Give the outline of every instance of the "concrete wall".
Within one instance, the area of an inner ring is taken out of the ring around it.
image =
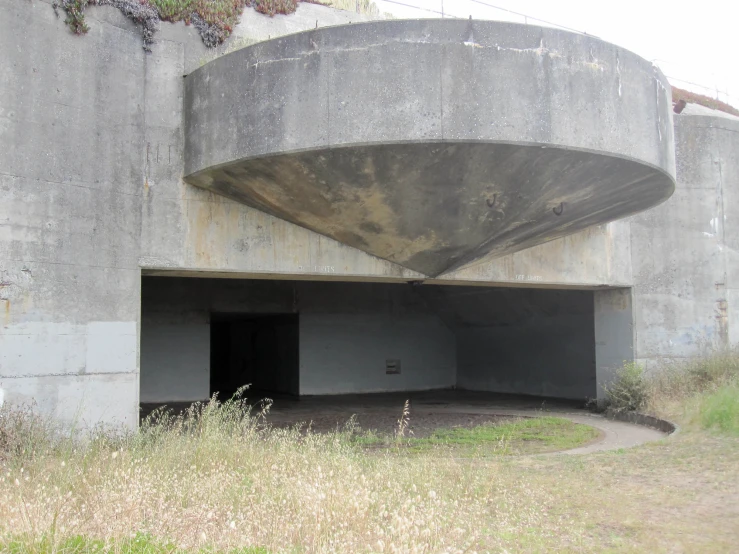
[[[0,381],[7,403],[36,403],[38,408],[64,421],[81,425],[102,422],[136,426],[138,405],[139,242],[144,168],[146,59],[136,30],[124,21],[117,25],[93,25],[84,40],[71,34],[46,2],[0,0],[0,237]]]
[[[457,386],[464,389],[568,398],[591,398],[596,396],[593,312],[593,293],[584,291],[563,291],[519,289],[444,288],[446,289],[426,291],[435,297],[429,300],[453,327],[457,337]]]
[[[32,401],[63,420],[136,424],[139,386],[140,271],[230,276],[271,276],[350,280],[414,280],[420,275],[258,211],[183,183],[182,76],[199,66],[208,54],[192,26],[163,24],[151,54],[143,53],[140,31],[112,7],[91,7],[86,11],[90,32],[77,38],[53,12],[50,0],[0,0],[0,193],[0,383],[8,403]],[[476,264],[441,277],[439,282],[569,287],[634,286],[635,357],[650,364],[665,358],[696,355],[703,345],[738,345],[739,231],[735,209],[739,206],[737,121],[689,112],[676,118],[678,193],[664,205],[635,218],[598,227],[515,254]],[[234,35],[259,38],[356,19],[355,15],[301,3],[297,15],[268,18],[247,10]],[[197,309],[175,320],[201,330],[207,322],[193,314],[238,309],[246,303],[229,280],[222,280],[212,299],[201,281],[189,297]],[[275,311],[292,311],[293,299],[271,294],[271,284],[257,290]],[[160,314],[150,314],[154,344],[163,344],[170,332]],[[175,280],[157,292],[163,304],[179,290]]]
[[[148,402],[203,399],[209,396],[209,318],[211,313],[299,313],[300,394],[331,394],[445,388],[455,385],[456,366],[455,335],[407,284],[339,283],[160,278],[145,278],[143,284],[141,355],[141,400]],[[401,359],[401,374],[386,375],[386,359]]]
[[[101,421],[135,427],[138,419],[140,275],[142,266],[198,266],[202,257],[222,269],[237,267],[227,259],[238,251],[256,271],[265,267],[247,252],[251,244],[260,244],[272,265],[297,262],[319,273],[329,266],[350,274],[400,275],[389,263],[379,263],[363,254],[355,256],[328,243],[254,211],[234,210],[208,194],[192,193],[182,181],[182,76],[205,57],[206,51],[192,26],[163,24],[151,54],[144,54],[140,30],[112,7],[89,7],[85,13],[90,30],[84,37],[75,36],[51,8],[51,0],[0,0],[0,169],[0,385],[9,404],[32,402],[64,421],[93,425]],[[304,4],[292,19],[279,16],[271,19],[248,10],[235,34],[267,38],[274,28],[277,33],[351,21],[357,15]],[[229,232],[229,239],[214,249],[209,237],[212,229]]]
[[[95,242],[110,255],[126,256],[126,268],[148,272],[181,270],[252,276],[278,275],[367,280],[412,280],[423,276],[267,214],[183,183],[182,77],[215,55],[204,47],[195,29],[181,24],[162,24],[151,54],[143,54],[139,30],[112,7],[89,7],[85,13],[91,31],[83,37],[74,36],[51,9],[50,0],[1,1],[6,52],[12,52],[30,36],[44,35],[46,43],[35,41],[22,58],[7,56],[3,76],[3,147],[5,180],[21,173],[20,164],[55,167],[55,179],[88,195],[98,190],[81,188],[86,183],[119,183],[109,191],[117,199],[95,207],[83,203],[76,208],[84,216],[110,210],[103,225],[88,225],[84,231],[37,223],[58,259],[71,260],[80,249]],[[443,277],[447,280],[568,286],[630,285],[628,229],[617,222],[587,230],[511,256],[507,256]],[[359,15],[301,3],[296,14],[269,18],[247,9],[235,29],[232,45],[245,38],[263,39],[301,30],[367,19]],[[59,96],[49,98],[47,110],[34,109],[33,121],[43,128],[24,126],[25,140],[41,141],[33,146],[47,153],[41,163],[10,126],[30,103],[34,86]],[[8,210],[21,227],[28,226],[25,204]],[[53,209],[65,216],[72,208],[70,199]],[[14,286],[24,286],[22,268],[14,269]],[[48,196],[38,201],[41,211],[52,209]],[[126,284],[129,306],[138,305]],[[84,167],[84,182],[73,182]],[[97,287],[105,287],[108,279],[96,279]],[[20,201],[9,195],[5,207]],[[2,242],[19,241],[5,236]],[[78,194],[73,202],[84,202]]]
[[[208,275],[243,277],[265,277],[278,276],[360,280],[410,280],[422,278],[420,274],[223,197],[186,184],[180,179],[184,163],[183,137],[180,127],[182,119],[183,74],[189,74],[213,56],[202,47],[195,29],[179,24],[163,24],[149,64],[151,77],[157,84],[148,94],[147,103],[153,103],[152,118],[163,123],[150,136],[147,180],[144,195],[140,264],[146,274],[198,271]],[[520,253],[491,260],[443,277],[446,282],[463,281],[570,286],[630,285],[629,228],[616,222],[587,230]],[[321,27],[366,19],[354,14],[301,3],[295,15],[267,18],[247,9],[234,31],[235,43],[244,38],[273,38],[291,32]]]
[[[634,323],[632,293],[631,289],[613,289],[594,291],[594,314],[596,377],[597,398],[603,398],[605,394],[604,386],[608,384],[613,380],[616,371],[626,362],[634,360]]]
[[[634,277],[634,312],[636,331],[636,358],[647,367],[657,366],[664,360],[697,356],[703,352],[739,345],[739,119],[689,105],[681,116],[675,116],[678,182],[675,194],[665,204],[631,219],[631,248]]]
[[[352,392],[369,392],[403,390],[421,390],[451,387],[455,382],[455,338],[453,333],[412,286],[405,284],[394,285],[386,284],[300,283],[297,287],[301,315],[300,326],[300,394],[334,394]],[[385,364],[388,359],[401,360],[401,371],[399,375],[385,374]]]
[[[160,323],[144,320],[142,324],[141,337],[141,357],[140,402],[194,401],[207,399],[210,395],[210,325],[206,323],[181,322],[177,323]]]
[[[328,394],[439,389],[452,387],[456,382],[455,336],[438,317],[431,315],[409,315],[401,316],[370,314],[303,314],[300,319],[300,394]],[[385,373],[387,359],[401,360],[401,371],[399,375]]]

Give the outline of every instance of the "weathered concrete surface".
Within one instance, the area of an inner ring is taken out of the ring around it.
[[[182,182],[182,77],[206,53],[199,37],[183,24],[162,26],[151,56],[143,52],[140,30],[112,7],[90,7],[85,11],[90,30],[86,36],[76,37],[53,11],[50,0],[0,0],[0,173],[0,382],[7,404],[31,402],[63,421],[93,425],[102,422],[135,426],[138,420],[139,372],[140,266],[237,266],[227,248],[208,253],[207,233],[187,232],[205,219],[204,213],[224,204]],[[239,206],[231,221],[250,228],[249,236],[271,253],[270,261],[288,259],[307,266],[335,264],[339,271],[350,265],[348,273],[393,273],[392,264],[378,261],[360,252],[343,256],[338,252],[321,253],[329,240],[299,228],[293,257],[279,245],[292,239],[289,223],[272,235],[273,218]],[[320,6],[300,6],[301,27],[347,22],[344,15]],[[246,13],[239,30],[282,23],[284,33],[292,26],[280,17],[270,19],[250,11]],[[247,248],[242,241],[232,249],[244,257]],[[264,224],[269,231],[256,232]]]
[[[181,178],[184,161],[184,139],[181,126],[182,118],[183,75],[200,66],[207,54],[195,30],[180,24],[165,24],[157,36],[162,37],[147,60],[151,86],[147,88],[147,103],[155,107],[148,112],[150,121],[158,127],[149,126],[147,169],[143,201],[140,266],[148,273],[238,277],[405,281],[423,279],[425,275],[371,255],[327,237],[224,197],[184,183]],[[606,285],[629,286],[631,282],[628,226],[615,222],[604,226],[599,226],[508,256],[486,261],[442,277],[452,282],[511,283],[516,285],[597,287]],[[225,47],[241,44],[238,37],[267,38],[293,31],[297,20],[307,29],[324,26],[356,21],[354,14],[301,3],[296,16],[268,18],[247,9],[233,34],[239,36]],[[97,17],[102,10],[88,10]]]
[[[632,285],[630,225],[624,220],[591,227],[581,232],[504,256],[495,258],[486,257],[456,271],[445,273],[437,279],[426,280],[429,283],[481,284],[504,283],[509,286],[560,288],[595,288],[601,286],[628,286]]]
[[[636,358],[649,368],[665,360],[697,356],[709,351],[739,345],[739,293],[739,167],[739,119],[725,115],[705,115],[707,110],[696,110],[689,106],[681,115],[675,117],[678,186],[675,194],[668,202],[631,220],[632,234],[632,260],[634,275],[634,301],[636,336]]]
[[[55,415],[62,421],[93,425],[101,421],[132,426],[137,424],[138,387],[139,241],[143,167],[145,59],[139,34],[124,20],[117,25],[93,25],[84,40],[71,34],[46,2],[0,0],[0,235],[0,381],[8,403],[36,402],[37,407]]]
[[[384,279],[405,280],[421,278],[419,274],[233,201],[182,182],[182,170],[185,160],[182,121],[183,75],[197,68],[214,53],[206,50],[195,29],[179,24],[163,24],[147,61],[147,87],[146,104],[148,108],[146,179],[142,186],[143,202],[140,267],[151,271],[179,269],[187,270],[229,272],[245,275],[262,275],[342,276],[352,279]],[[295,15],[269,18],[247,8],[224,49],[237,46],[242,38],[266,38],[318,26],[342,24],[357,20],[357,14],[301,3]],[[109,10],[87,10],[88,17],[114,16]]]
[[[632,214],[664,201],[673,191],[674,163],[670,106],[665,78],[643,59],[599,40],[547,29],[505,23],[427,20],[376,22],[311,31],[260,43],[210,62],[187,77],[185,88],[185,180],[426,275],[435,276],[488,254],[501,255]]]
[[[606,394],[605,387],[613,381],[616,371],[623,366],[625,362],[631,362],[634,358],[634,323],[632,289],[611,289],[595,291],[594,296],[594,318],[596,370],[595,368],[597,399],[605,398]]]
[[[183,76],[199,66],[207,53],[191,26],[163,24],[151,56],[142,53],[140,31],[112,7],[88,8],[89,35],[76,38],[54,14],[48,0],[0,0],[0,231],[0,383],[8,403],[32,401],[66,421],[136,424],[139,384],[140,271],[311,279],[406,281],[423,280],[425,275],[376,257],[299,226],[184,182]],[[739,325],[732,325],[739,302],[737,259],[739,230],[731,211],[737,204],[736,123],[731,118],[693,117],[690,105],[677,120],[678,134],[699,133],[693,140],[681,139],[685,193],[645,216],[598,226],[494,260],[483,259],[441,276],[437,282],[570,288],[627,287],[636,281],[635,310],[638,358],[650,361],[696,353],[705,335],[716,345],[739,343]],[[633,104],[634,81],[624,77],[625,59],[610,58],[596,50],[594,66],[581,65],[572,85],[602,76],[602,99],[577,107],[595,122],[609,117],[591,146],[598,151],[622,132],[638,150],[660,136],[656,121],[642,117],[652,131],[631,124],[620,111]],[[250,36],[263,27],[269,36],[306,28],[346,22],[347,14],[319,6],[300,5],[297,18],[267,18],[248,10],[234,35]],[[557,112],[577,98],[578,90],[555,89],[552,104],[530,112],[532,134],[539,114],[551,112],[560,129],[568,114]],[[564,62],[545,41],[547,52],[519,52],[550,72]],[[617,90],[621,78],[623,104],[607,102],[607,91]],[[720,200],[723,206],[722,239],[713,227]],[[503,103],[509,94],[501,89],[495,99]],[[723,292],[716,290],[716,282],[727,284]],[[726,279],[720,267],[722,248]],[[631,259],[637,271],[632,280]]]

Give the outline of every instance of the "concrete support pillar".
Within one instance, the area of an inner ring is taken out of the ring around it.
[[[603,387],[613,379],[614,373],[625,362],[634,361],[634,332],[632,302],[632,291],[628,288],[613,289],[599,290],[594,293],[594,318],[595,334],[597,399],[601,399],[605,396]]]

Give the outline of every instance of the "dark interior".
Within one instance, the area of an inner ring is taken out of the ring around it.
[[[242,386],[249,385],[246,396],[292,395],[297,396],[299,392],[298,314],[266,314],[262,315],[246,314],[211,314],[211,355],[210,394],[218,393],[220,399],[230,398]]]

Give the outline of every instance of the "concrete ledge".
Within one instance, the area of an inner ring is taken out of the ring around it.
[[[605,413],[605,417],[609,419],[631,423],[651,428],[672,435],[678,433],[680,429],[678,425],[672,422],[649,415],[631,411],[617,410],[609,408]]]

